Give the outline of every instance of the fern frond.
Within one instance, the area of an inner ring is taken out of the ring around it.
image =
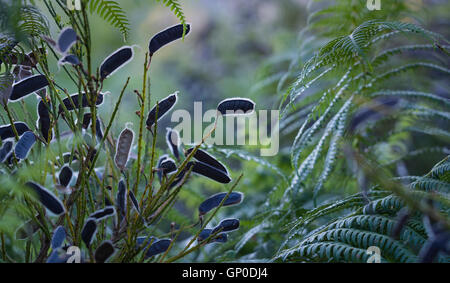
[[[116,1],[106,0],[91,0],[89,3],[89,9],[91,13],[95,13],[97,14],[114,27],[119,29],[123,36],[125,41],[128,39],[130,30],[130,24],[126,14],[120,6]]]
[[[186,18],[179,2],[179,0],[156,0],[157,2],[161,2],[166,6],[170,8],[170,9],[179,20],[182,25],[183,23],[183,39],[186,31]]]

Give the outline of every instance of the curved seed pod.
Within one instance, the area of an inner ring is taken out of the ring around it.
[[[81,103],[81,107],[80,105],[80,101],[79,94],[75,94],[70,96],[70,98],[66,98],[62,101],[67,110],[70,111],[77,109],[88,107],[90,106],[88,98],[86,94],[82,92]],[[100,106],[103,102],[105,93],[99,93],[97,97],[96,104],[96,106]],[[62,105],[59,105],[59,114],[63,113],[64,109]]]
[[[158,50],[165,45],[171,42],[181,38],[183,37],[183,27],[182,23],[177,25],[173,26],[166,29],[158,33],[154,36],[151,39],[149,43],[149,48],[150,56],[151,56]],[[185,36],[186,35],[190,32],[190,24],[186,24]]]
[[[224,243],[227,241],[227,237],[228,238],[226,233],[220,233],[222,234],[217,234],[214,238],[210,239],[207,243],[211,243],[215,242]],[[204,242],[210,235],[214,233],[212,229],[204,229],[199,235],[197,239],[200,242]]]
[[[61,170],[59,174],[59,183],[62,187],[66,188],[69,185],[73,175],[73,173],[72,169],[68,166],[66,164]]]
[[[94,255],[95,261],[97,263],[103,263],[107,261],[115,252],[115,249],[111,241],[105,241],[97,248]]]
[[[50,117],[49,108],[48,108],[50,105],[48,101],[47,104],[41,99],[38,104],[38,120],[37,127],[40,131],[45,141],[47,141],[51,140],[52,136],[51,121]]]
[[[9,138],[13,138],[15,137],[14,132],[11,125],[4,125],[0,126],[0,138],[3,140],[5,140]],[[14,126],[19,136],[23,135],[25,132],[30,131],[30,129],[26,123],[22,122],[14,122]]]
[[[33,190],[34,192],[37,196],[40,202],[52,213],[59,216],[63,214],[67,211],[66,210],[63,204],[55,195],[45,188],[38,184],[33,182],[27,182],[25,185]]]
[[[10,101],[16,101],[22,99],[31,94],[35,92],[44,88],[50,84],[44,75],[36,75],[24,79],[14,84],[13,87],[10,97]]]
[[[167,128],[166,141],[167,144],[174,157],[178,160],[180,160],[179,155],[179,151],[178,149],[180,142],[179,132],[170,128]]]
[[[101,141],[103,138],[103,131],[102,126],[103,128],[103,123],[101,119],[98,117],[97,116],[96,123],[96,137],[98,142],[102,142]]]
[[[227,193],[219,193],[210,197],[199,205],[199,215],[203,215],[215,208],[218,207],[225,197],[226,197]],[[223,206],[230,206],[240,204],[242,201],[244,196],[243,193],[237,192],[231,192],[226,200],[224,201]]]
[[[23,134],[20,138],[15,147],[15,154],[18,159],[25,159],[27,156],[32,147],[35,143],[36,142],[36,138],[33,132],[29,131]]]
[[[126,186],[124,180],[120,180],[118,186],[118,190],[116,198],[118,207],[120,212],[125,216],[127,204],[126,191]]]
[[[162,161],[159,167],[159,168],[162,172],[162,174],[166,175],[170,173],[174,172],[178,169],[177,168],[176,164],[173,159],[169,158],[167,158],[163,161]]]
[[[58,226],[54,231],[52,239],[51,244],[52,249],[56,249],[61,247],[63,244],[67,236],[66,231],[63,226]]]
[[[220,232],[230,232],[238,229],[240,225],[240,221],[237,219],[223,219],[212,231],[212,233],[215,233],[219,231],[220,229]]]
[[[15,238],[18,240],[25,240],[33,236],[40,228],[41,227],[32,220],[30,220],[26,222],[17,229],[15,233]]]
[[[58,65],[61,65],[70,64],[75,66],[80,64],[81,63],[79,59],[76,55],[70,54],[67,55],[58,61]]]
[[[231,182],[232,180],[227,173],[217,169],[205,163],[198,161],[194,162],[191,163],[193,163],[193,167],[192,172],[196,173],[211,179],[220,183],[226,184]]]
[[[144,236],[137,237],[136,242],[136,244],[138,249],[141,248],[142,250],[146,250],[148,247],[148,245],[152,244],[159,240],[158,238],[151,236],[149,237],[145,236]],[[145,242],[145,247],[143,246],[144,244]]]
[[[134,133],[131,129],[127,128],[125,128],[121,133],[117,142],[117,146],[116,150],[115,161],[116,166],[122,171],[125,170],[126,165],[128,161],[130,152],[134,137]]]
[[[59,53],[63,55],[67,53],[70,49],[76,42],[78,37],[76,33],[71,27],[67,27],[62,30],[59,35],[58,38],[57,42],[56,42],[51,38],[44,35],[42,37],[49,45],[56,49]]]
[[[229,98],[231,99],[226,99],[220,102],[217,108],[218,111],[223,115],[249,115],[253,113],[255,108],[255,104],[252,100],[244,98]]]
[[[201,149],[198,149],[193,156],[195,159],[199,161],[207,164],[217,169],[222,171],[228,175],[229,174],[227,168],[220,162],[214,157],[205,151]],[[194,148],[190,148],[186,151],[185,155],[187,156],[191,153]]]
[[[114,207],[112,206],[108,206],[103,209],[98,210],[91,214],[89,217],[90,218],[96,219],[98,221],[102,220],[115,215],[116,213],[116,211]]]
[[[82,228],[81,237],[86,246],[89,247],[92,242],[95,235],[97,231],[97,223],[95,219],[89,218],[88,219]]]
[[[158,121],[173,108],[177,101],[177,98],[178,92],[174,92],[176,93],[170,95],[161,101],[151,109],[148,115],[146,122],[147,129],[149,129],[149,131],[156,121],[156,116]]]
[[[70,256],[63,249],[59,248],[53,250],[46,262],[47,263],[54,263],[59,264],[66,263]]]
[[[174,180],[171,184],[170,183],[169,189],[171,189],[180,185],[181,185],[184,179],[186,174],[190,169],[192,166],[193,168],[193,162],[188,162],[183,170]]]
[[[106,79],[132,60],[134,56],[133,48],[129,46],[125,46],[117,50],[105,59],[102,63],[100,67],[100,71],[101,79],[102,80]]]
[[[162,239],[154,242],[148,249],[145,255],[145,258],[149,258],[167,251],[171,243],[171,240],[169,239]]]
[[[162,156],[161,156],[158,161],[157,164],[157,169],[161,169],[161,166],[162,162],[168,158],[168,155],[166,154]],[[160,183],[162,182],[162,178],[163,174],[162,170],[158,170],[157,173],[158,178]]]
[[[8,156],[11,152],[12,151],[13,143],[12,141],[5,141],[1,149],[0,150],[0,163],[3,163]]]
[[[131,200],[133,205],[138,213],[140,213],[139,203],[138,202],[133,192],[130,189],[129,194],[129,196]]]

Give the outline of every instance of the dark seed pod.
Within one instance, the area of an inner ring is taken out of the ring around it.
[[[166,175],[173,172],[177,171],[177,167],[176,164],[173,159],[169,158],[166,158],[166,159],[162,161],[159,167],[159,168],[162,172],[162,174]]]
[[[103,138],[103,128],[102,130],[103,124],[100,118],[98,117],[97,116],[96,123],[96,137],[98,142],[102,142],[101,141]]]
[[[92,114],[90,113],[86,113],[83,115],[82,126],[83,129],[87,129],[89,126],[91,122],[92,116]]]
[[[61,247],[63,244],[67,236],[66,231],[63,226],[58,226],[54,231],[52,239],[51,244],[52,249],[56,249]]]
[[[198,149],[193,156],[195,159],[206,164],[215,168],[223,172],[228,175],[229,174],[227,168],[220,162],[214,157],[205,151],[201,149]],[[190,148],[186,151],[185,155],[187,156],[192,152],[194,148]]]
[[[0,126],[0,138],[3,140],[5,140],[9,138],[14,138],[15,136],[13,129],[11,125],[4,125]],[[30,131],[30,129],[25,122],[14,122],[14,126],[19,136],[23,135],[25,132]]]
[[[142,250],[146,250],[150,244],[152,244],[159,240],[158,238],[151,236],[150,237],[144,236],[139,236],[141,237],[137,237],[136,242],[137,248],[141,248]],[[145,242],[145,246],[144,248],[144,244]]]
[[[44,75],[36,75],[24,79],[14,84],[13,87],[10,97],[10,101],[16,101],[22,99],[31,94],[35,92],[44,88],[50,84]]]
[[[21,66],[16,66],[13,71],[14,77],[15,75],[15,80],[14,80],[16,83],[32,76],[33,74],[32,69],[31,67]]]
[[[125,128],[121,133],[117,142],[117,146],[116,150],[115,161],[116,166],[122,171],[125,170],[126,165],[128,161],[130,152],[134,137],[134,133],[131,129],[127,128]]]
[[[168,155],[166,154],[162,156],[161,156],[158,161],[157,164],[157,169],[161,169],[161,166],[162,162],[168,158]],[[162,170],[158,170],[157,173],[158,178],[160,183],[162,182],[162,178],[163,174]]]
[[[75,109],[85,108],[90,106],[89,101],[87,96],[84,92],[81,97],[81,107],[80,104],[80,99],[78,94],[71,95],[70,98],[65,98],[63,101],[64,106],[66,107],[67,111],[71,111]],[[96,102],[96,106],[100,106],[103,102],[104,98],[104,93],[99,93]],[[64,109],[62,105],[59,105],[59,114],[63,113]]]
[[[167,251],[171,243],[171,240],[169,239],[162,239],[160,240],[154,241],[154,242],[148,249],[145,255],[145,258],[149,258]]]
[[[167,144],[174,157],[178,160],[179,160],[179,152],[178,148],[180,143],[180,139],[178,131],[174,130],[170,128],[167,128],[166,141]]]
[[[4,143],[1,149],[0,150],[0,163],[3,163],[8,156],[11,152],[12,151],[13,143],[13,142],[9,140],[5,142]]]
[[[148,117],[146,121],[147,129],[151,130],[151,128],[158,119],[158,121],[173,108],[177,101],[177,92],[174,92],[176,93],[170,95],[161,101],[151,109],[148,115]]]
[[[217,108],[218,111],[223,115],[249,115],[253,113],[255,108],[255,104],[252,100],[243,98],[229,98],[231,99],[226,99],[220,102]]]
[[[51,38],[43,35],[42,38],[51,46],[56,49],[57,52],[63,55],[65,55],[76,42],[77,40],[77,35],[75,31],[70,27],[67,27],[62,30],[59,35],[57,42],[56,42]]]
[[[237,219],[223,219],[212,231],[212,233],[215,233],[219,231],[222,232],[230,232],[238,229],[240,225],[240,221]]]
[[[116,198],[117,200],[117,204],[120,212],[125,216],[127,204],[127,200],[126,195],[127,191],[126,186],[124,180],[120,180],[118,186],[118,190]]]
[[[33,132],[29,131],[23,134],[20,138],[15,147],[15,154],[18,159],[26,159],[27,156],[32,147],[35,143],[36,142],[36,138]]]
[[[91,214],[89,217],[90,218],[96,219],[98,221],[102,220],[115,215],[116,211],[114,207],[112,206],[108,206],[103,209],[98,210]]]
[[[40,228],[41,227],[32,220],[30,220],[26,222],[17,229],[15,233],[15,238],[18,240],[25,240],[32,237]]]
[[[133,192],[130,189],[129,194],[129,196],[134,207],[139,214],[140,212],[139,204]]]
[[[48,101],[47,106],[42,99],[41,99],[39,103],[38,104],[38,120],[37,127],[40,131],[44,139],[48,142],[52,137],[51,121],[50,117],[49,108],[50,105]]]
[[[211,179],[220,183],[226,184],[231,182],[232,180],[227,174],[227,173],[217,169],[205,163],[198,161],[194,162],[192,162],[193,166],[192,172],[196,173]]]
[[[210,197],[199,205],[199,215],[203,215],[215,208],[218,207],[225,197],[226,197],[227,193],[219,193]],[[243,193],[237,192],[231,192],[226,200],[224,201],[223,206],[230,206],[240,204],[242,201],[244,196]]]
[[[218,234],[214,237],[207,241],[209,242],[206,243],[211,243],[215,242],[224,243],[227,241],[227,237],[228,238],[226,233],[220,233],[222,234]],[[197,239],[200,242],[204,242],[210,235],[214,233],[212,229],[204,229],[199,235]]]
[[[66,188],[69,185],[73,175],[73,173],[72,169],[68,166],[64,166],[61,170],[59,174],[59,183],[62,187]]]
[[[94,257],[96,263],[103,263],[107,261],[115,252],[115,249],[111,241],[105,241],[96,249]]]
[[[59,264],[66,263],[70,256],[66,254],[66,253],[63,249],[59,248],[54,250],[53,250],[46,262],[47,263],[52,263]]]
[[[66,210],[63,204],[55,195],[45,188],[36,183],[32,182],[27,182],[25,185],[33,190],[34,192],[37,196],[40,202],[52,213],[59,216],[63,214],[67,211]]]
[[[97,223],[95,219],[89,218],[84,225],[82,229],[81,236],[82,239],[88,248],[92,242],[95,235],[97,231]]]
[[[81,62],[77,56],[72,54],[69,54],[67,55],[61,59],[58,63],[60,65],[70,64],[76,66],[76,65],[80,65]]]
[[[100,70],[101,80],[103,80],[115,73],[117,71],[132,60],[134,55],[133,48],[128,46],[124,46],[113,53],[108,57],[104,60],[100,67]]]
[[[166,29],[158,33],[150,39],[149,48],[150,56],[151,56],[158,50],[165,45],[171,42],[181,38],[183,37],[183,27],[182,23],[177,25],[173,26]],[[190,32],[190,24],[186,24],[185,36],[186,35]]]

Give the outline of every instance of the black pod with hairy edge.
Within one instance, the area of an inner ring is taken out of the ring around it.
[[[227,242],[227,240],[228,238],[226,233],[220,233],[213,237],[214,238],[209,239],[207,243],[212,243],[216,242],[223,243]],[[203,242],[214,233],[213,230],[214,229],[205,229],[201,231],[197,239],[199,242]]]
[[[103,263],[107,261],[115,252],[115,249],[112,242],[110,241],[104,241],[104,242],[100,244],[96,250],[94,256],[95,262],[98,263]]]
[[[11,125],[4,125],[0,126],[0,137],[2,140],[6,140],[6,139],[15,137],[15,135],[13,129]],[[30,131],[30,129],[26,123],[22,122],[14,122],[14,126],[19,136],[23,135],[25,132]]]
[[[138,202],[133,192],[130,190],[129,192],[129,196],[132,203],[137,212],[140,213],[139,203]]]
[[[93,213],[89,216],[89,218],[93,218],[97,220],[97,221],[102,220],[115,215],[116,213],[116,211],[114,207],[112,206],[108,206],[103,209],[98,210]]]
[[[151,56],[158,50],[162,47],[167,44],[183,37],[183,24],[178,24],[176,25],[168,28],[158,33],[152,37],[149,43],[149,48],[150,56]],[[185,36],[186,35],[190,32],[190,24],[186,24]]]
[[[149,258],[156,255],[166,252],[169,247],[171,243],[171,240],[169,239],[159,239],[161,240],[154,241],[148,249],[146,253],[145,254],[145,258]]]
[[[231,219],[225,219],[220,222],[212,231],[212,233],[221,232],[230,232],[238,229],[240,225],[240,221],[237,219],[233,219],[229,218]]]
[[[70,64],[75,66],[80,64],[81,63],[79,59],[76,55],[70,54],[69,54],[64,57],[58,62],[59,65]]]
[[[44,88],[50,84],[44,75],[36,75],[24,79],[14,84],[13,87],[9,100],[12,101],[16,101],[22,99],[31,94],[39,90]]]
[[[59,52],[63,54],[67,53],[72,46],[76,43],[77,39],[77,35],[75,31],[71,28],[69,27],[62,30],[58,38],[57,44],[57,48]]]
[[[221,171],[222,171],[228,175],[229,174],[227,168],[220,162],[214,157],[205,151],[201,149],[198,149],[193,156],[195,159],[199,161],[207,164]],[[189,148],[188,150],[187,148],[185,155],[187,156],[195,149],[193,148]]]
[[[37,196],[39,201],[52,213],[56,215],[60,215],[65,214],[66,210],[63,204],[55,195],[45,188],[38,184],[34,182],[27,182],[25,185],[33,190],[33,191]]]
[[[159,120],[173,108],[177,101],[177,92],[174,93],[165,98],[152,108],[149,112],[146,122],[147,129],[151,130],[151,128],[157,120]]]
[[[255,104],[252,100],[244,98],[229,98],[231,99],[226,99],[220,102],[217,108],[218,111],[223,115],[247,115],[252,114],[255,108]]]
[[[81,237],[86,246],[89,247],[92,242],[95,235],[97,231],[97,224],[96,220],[92,218],[88,218],[82,229],[81,233]]]
[[[203,215],[207,213],[213,209],[219,206],[220,204],[227,195],[227,193],[219,193],[210,197],[199,205],[199,215]],[[223,206],[229,206],[236,205],[241,203],[243,199],[243,193],[239,192],[231,192],[226,200],[224,201]]]
[[[126,187],[125,182],[124,180],[120,180],[118,186],[118,190],[116,198],[117,204],[118,207],[120,212],[125,216],[127,204],[127,199],[126,195],[127,191]]]
[[[166,175],[170,173],[174,172],[178,169],[177,168],[176,164],[173,159],[169,158],[168,158],[164,160],[163,160],[160,165],[158,169],[162,171],[162,174]]]
[[[127,128],[125,128],[120,134],[117,143],[115,158],[114,160],[116,165],[121,171],[125,170],[126,165],[128,161],[130,152],[133,142],[134,137],[134,133],[131,129]]]
[[[15,151],[16,158],[21,159],[25,159],[36,141],[36,137],[33,132],[29,131],[26,131],[20,138],[15,147],[14,153]]]
[[[73,173],[72,169],[68,166],[66,164],[61,170],[58,177],[60,185],[65,188],[66,187],[69,185],[73,175]]]
[[[161,166],[162,162],[168,158],[168,155],[166,154],[162,156],[158,159],[157,165],[157,169],[161,169]],[[162,170],[157,170],[157,175],[160,183],[162,182],[162,178],[163,174]]]
[[[100,67],[100,72],[101,80],[103,80],[110,76],[126,64],[132,60],[134,55],[133,48],[129,46],[125,46],[117,50],[105,59],[102,63]]]
[[[90,106],[88,98],[86,94],[82,92],[81,99],[81,106],[80,103],[80,98],[79,94],[75,94],[70,96],[70,98],[67,98],[63,99],[63,103],[68,112],[77,109],[88,107]],[[104,93],[99,93],[97,97],[95,105],[99,106],[103,103],[104,97]],[[60,114],[64,112],[64,107],[60,104],[58,110],[59,114]]]
[[[58,226],[54,231],[51,242],[51,245],[52,249],[56,249],[61,247],[63,244],[67,236],[66,231],[63,226]]]
[[[38,111],[37,109],[38,117],[37,128],[39,129],[45,141],[47,141],[51,140],[52,136],[51,131],[51,122],[49,109],[50,105],[49,102],[45,102],[41,99],[38,104]]]
[[[0,150],[0,163],[3,163],[10,153],[11,153],[13,146],[14,143],[12,141],[8,140],[9,141],[4,142],[2,148]]]
[[[232,180],[229,175],[225,172],[215,168],[205,163],[198,161],[194,161],[196,162],[192,162],[192,172],[204,176],[220,183],[226,184],[231,182]]]
[[[180,140],[179,134],[178,131],[174,130],[170,128],[167,128],[166,138],[166,142],[168,146],[174,157],[178,160],[179,160],[179,152],[178,148]]]

